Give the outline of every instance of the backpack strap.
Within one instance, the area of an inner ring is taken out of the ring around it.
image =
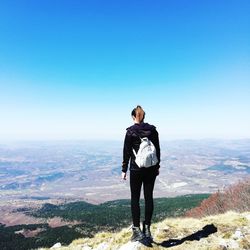
[[[133,149],[133,152],[136,158],[137,155],[135,149]]]
[[[132,135],[134,133],[135,134],[139,137],[142,142],[142,139],[138,133],[133,130],[132,131]],[[137,155],[135,149],[133,147],[133,152],[136,158]]]
[[[136,134],[142,141],[142,139],[138,133],[136,131],[132,130],[132,135],[133,133]]]

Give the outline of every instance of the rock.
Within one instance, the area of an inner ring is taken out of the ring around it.
[[[96,248],[93,249],[96,250],[104,250],[108,249],[109,245],[107,242],[102,242],[104,243],[100,243]]]
[[[82,250],[91,250],[93,249],[89,246],[83,246]]]
[[[220,246],[219,250],[227,250],[227,247],[225,246]]]
[[[129,242],[125,244],[118,249],[120,250],[136,250],[142,245],[138,242]]]
[[[240,239],[244,237],[244,236],[240,229],[237,229],[233,235],[232,234],[233,239]]]
[[[239,245],[237,241],[230,239],[226,240],[222,239],[219,244],[221,246],[227,249],[239,249]]]
[[[61,243],[59,242],[55,244],[49,249],[60,248],[61,247]]]
[[[239,249],[240,248],[238,242],[233,240],[230,240],[230,246],[229,244],[230,248],[235,249]]]
[[[250,214],[246,214],[248,215],[245,215],[245,218],[250,221]]]

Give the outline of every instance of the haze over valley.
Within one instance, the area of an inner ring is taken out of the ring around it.
[[[120,177],[121,172],[122,152],[123,142],[97,141],[59,141],[57,142],[25,142],[0,144],[0,192],[1,199],[0,208],[1,218],[0,222],[8,225],[20,224],[24,221],[34,222],[40,219],[29,218],[21,212],[27,207],[37,208],[46,202],[57,204],[71,201],[82,200],[92,203],[100,203],[111,200],[130,198],[129,187],[129,180],[123,182]],[[186,194],[209,193],[217,191],[246,177],[250,172],[250,140],[178,140],[161,142],[162,157],[160,173],[157,179],[154,193],[156,197],[169,197]]]

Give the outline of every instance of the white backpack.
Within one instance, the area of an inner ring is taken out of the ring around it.
[[[136,153],[134,149],[133,148],[133,152],[135,156],[135,161],[139,168],[143,167],[147,168],[155,165],[159,162],[158,161],[156,153],[156,150],[154,144],[146,137],[142,138],[139,139],[141,139],[141,143],[138,151],[136,155]]]

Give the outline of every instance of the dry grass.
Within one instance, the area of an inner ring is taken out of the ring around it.
[[[156,242],[160,243],[170,239],[180,239],[190,235],[202,229],[205,225],[214,224],[219,231],[206,238],[202,238],[198,241],[186,241],[180,245],[178,245],[170,248],[174,250],[186,250],[190,249],[195,250],[223,250],[223,244],[231,244],[232,242],[238,245],[238,249],[250,249],[250,212],[240,213],[230,211],[224,214],[205,217],[201,219],[189,218],[170,218],[156,224],[152,224],[152,233]],[[96,234],[94,238],[86,238],[74,240],[68,247],[57,248],[61,250],[77,250],[83,249],[84,246],[88,246],[92,249],[103,246],[102,249],[109,250],[118,250],[123,245],[130,241],[131,231],[127,228],[117,233],[112,233],[104,232]],[[238,238],[234,236],[237,230],[240,230],[244,236],[243,238]],[[159,250],[165,249],[165,247],[154,245],[153,249]],[[152,249],[143,246],[139,246],[138,250],[145,250]],[[234,249],[230,247],[226,249]]]

